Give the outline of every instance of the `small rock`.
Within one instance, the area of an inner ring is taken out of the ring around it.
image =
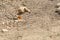
[[[22,7],[24,6],[20,7],[19,8],[18,10],[20,13],[29,12],[31,11],[26,7]]]
[[[55,9],[57,10],[55,12],[60,14],[60,7]]]
[[[15,20],[15,22],[22,22],[26,21],[22,19],[20,20]]]
[[[58,7],[57,10],[60,11],[60,7]]]
[[[56,8],[60,7],[60,3],[57,3],[56,7],[58,7]]]
[[[2,29],[2,32],[7,32],[9,30],[5,29]]]
[[[3,26],[5,23],[6,22],[2,22]]]

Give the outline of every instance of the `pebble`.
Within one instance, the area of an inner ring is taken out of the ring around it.
[[[3,29],[0,31],[4,32],[8,32],[8,30],[7,29]]]
[[[6,22],[2,22],[3,26],[5,23]]]
[[[58,10],[56,11],[60,11],[60,7],[56,8]]]
[[[59,4],[58,2],[56,6],[60,7],[60,2]]]
[[[23,19],[19,19],[21,20],[15,20],[15,22],[24,22],[26,20]]]
[[[56,7],[56,11],[55,12],[59,14],[60,14],[60,3],[57,3]]]
[[[26,12],[30,12],[30,10],[26,7],[23,6],[19,7],[18,11],[22,13]]]

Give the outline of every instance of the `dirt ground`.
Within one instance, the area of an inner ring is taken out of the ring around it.
[[[0,40],[60,40],[60,14],[59,14],[55,12],[56,8],[56,4],[60,2],[60,0],[0,0]],[[31,11],[31,13],[29,13],[27,12],[21,15],[23,18],[22,17],[23,21],[17,21],[14,19],[17,15],[17,13],[16,9],[19,9],[17,8],[21,6],[24,6],[30,9]],[[2,29],[7,29],[8,31],[3,32]]]

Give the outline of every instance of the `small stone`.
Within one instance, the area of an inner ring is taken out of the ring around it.
[[[55,9],[57,10],[55,12],[60,14],[60,7]]]
[[[5,23],[6,22],[2,22],[3,26]]]
[[[24,22],[26,20],[21,19],[19,20],[15,20],[15,22]]]
[[[60,3],[57,3],[56,7],[58,7],[56,8],[60,7]]]
[[[2,29],[2,32],[7,32],[9,30],[5,29]]]
[[[22,7],[24,6],[20,7],[19,8],[18,10],[20,13],[29,12],[31,11],[26,7]]]
[[[22,20],[15,20],[16,22],[23,21],[25,20],[20,19]]]
[[[60,10],[60,7],[58,7],[57,10]]]

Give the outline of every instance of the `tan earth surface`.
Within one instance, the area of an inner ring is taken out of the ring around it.
[[[60,40],[60,14],[59,14],[55,12],[56,8],[56,4],[60,2],[60,0],[0,0],[0,40]],[[26,12],[23,14],[21,14],[22,18],[22,21],[18,21],[13,18],[16,18],[17,16],[17,11],[18,7],[21,7],[19,6],[24,6],[30,9],[31,13]]]

